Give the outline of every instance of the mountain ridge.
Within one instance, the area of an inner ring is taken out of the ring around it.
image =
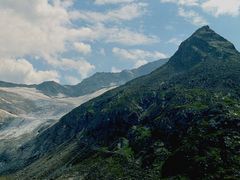
[[[39,84],[28,85],[22,84],[17,84],[8,82],[0,81],[0,87],[22,87],[35,88],[43,93],[48,96],[58,96],[59,94],[67,96],[76,97],[81,96],[92,93],[104,88],[107,88],[121,85],[137,77],[147,74],[166,63],[169,59],[162,59],[160,60],[154,61],[146,64],[138,68],[130,70],[124,70],[118,73],[104,72],[99,72],[85,79],[81,82],[75,85],[62,85],[58,83],[53,81],[49,81],[43,82]]]

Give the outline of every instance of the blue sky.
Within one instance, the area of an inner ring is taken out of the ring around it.
[[[239,34],[240,26],[240,0],[83,0],[22,0],[21,2],[13,0],[2,0],[0,6],[0,80],[27,84],[38,83],[48,80],[53,80],[65,84],[75,84],[96,72],[102,71],[109,72],[117,72],[124,69],[130,69],[138,67],[148,62],[163,58],[170,57],[177,49],[179,44],[193,33],[198,28],[204,25],[208,25],[218,33],[234,43],[237,49],[240,50],[240,38]]]

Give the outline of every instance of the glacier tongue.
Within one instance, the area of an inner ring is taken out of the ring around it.
[[[24,142],[30,138],[34,137],[36,135],[41,131],[55,123],[65,114],[69,112],[76,107],[89,100],[96,97],[113,88],[105,88],[91,94],[78,97],[65,97],[61,95],[53,97],[46,96],[39,91],[34,88],[16,87],[12,88],[0,88],[0,140],[6,141],[15,139],[20,141],[18,142]],[[0,146],[1,149],[1,143]]]

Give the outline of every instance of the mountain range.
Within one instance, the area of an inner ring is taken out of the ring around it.
[[[138,68],[130,70],[124,70],[120,72],[116,73],[106,72],[96,73],[88,78],[84,79],[83,81],[78,84],[74,85],[63,85],[56,83],[58,82],[51,81],[47,81],[37,85],[33,85],[17,84],[0,81],[0,87],[21,87],[34,88],[38,90],[44,94],[48,96],[57,96],[60,94],[66,96],[76,97],[81,96],[95,92],[104,88],[110,88],[108,87],[118,86],[122,85],[131,80],[138,77],[148,74],[157,68],[165,64],[168,60],[169,59],[162,59],[152,62],[148,63]]]
[[[20,147],[15,155],[9,162],[10,166],[3,174],[8,174],[7,178],[26,179],[240,179],[240,170],[240,110],[240,54],[236,49],[233,44],[215,32],[207,25],[198,30],[180,45],[176,53],[171,57],[167,63],[149,74],[135,79],[105,93],[81,105],[62,117],[59,121]]]

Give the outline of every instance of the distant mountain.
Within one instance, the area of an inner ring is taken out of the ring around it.
[[[48,96],[58,96],[60,94],[65,95],[69,95],[71,90],[65,86],[61,85],[56,82],[52,81],[47,81],[45,82],[44,82],[40,84],[35,86],[37,90],[41,91],[44,94]]]
[[[150,73],[154,70],[160,67],[165,64],[168,60],[169,59],[162,59],[157,61],[151,62],[136,69],[130,70],[124,70],[118,73],[108,73],[104,72],[100,73],[97,73],[90,77],[84,80],[80,83],[74,86],[70,87],[72,94],[70,95],[76,96],[83,95],[87,93],[93,92],[100,89],[107,87],[115,86],[119,86],[124,84],[129,81],[138,77],[146,75]]]
[[[131,80],[141,76],[146,75],[150,73],[154,70],[160,67],[165,64],[168,60],[169,59],[162,59],[157,61],[151,62],[136,69],[130,70],[124,70],[118,73],[105,72],[97,73],[85,79],[80,83],[76,85],[61,85],[56,82],[52,81],[50,81],[44,82],[38,85],[31,85],[17,84],[0,81],[0,87],[24,87],[35,88],[40,91],[44,94],[48,96],[57,96],[60,94],[67,96],[76,97],[81,96],[95,92],[104,88],[110,88],[108,87],[118,86],[122,85]]]
[[[35,85],[32,85],[18,84],[8,82],[0,81],[0,87],[35,87]]]
[[[189,38],[181,44],[177,52],[170,58],[168,63],[147,75],[136,79],[106,93],[80,106],[61,118],[59,122],[40,134],[33,140],[21,147],[13,160],[8,173],[12,173],[22,169],[11,178],[26,179],[66,179],[70,178],[83,179],[207,179],[239,179],[240,161],[239,153],[240,149],[239,143],[240,137],[240,114],[239,110],[240,104],[240,54],[231,43],[213,31],[207,25],[198,30]]]

